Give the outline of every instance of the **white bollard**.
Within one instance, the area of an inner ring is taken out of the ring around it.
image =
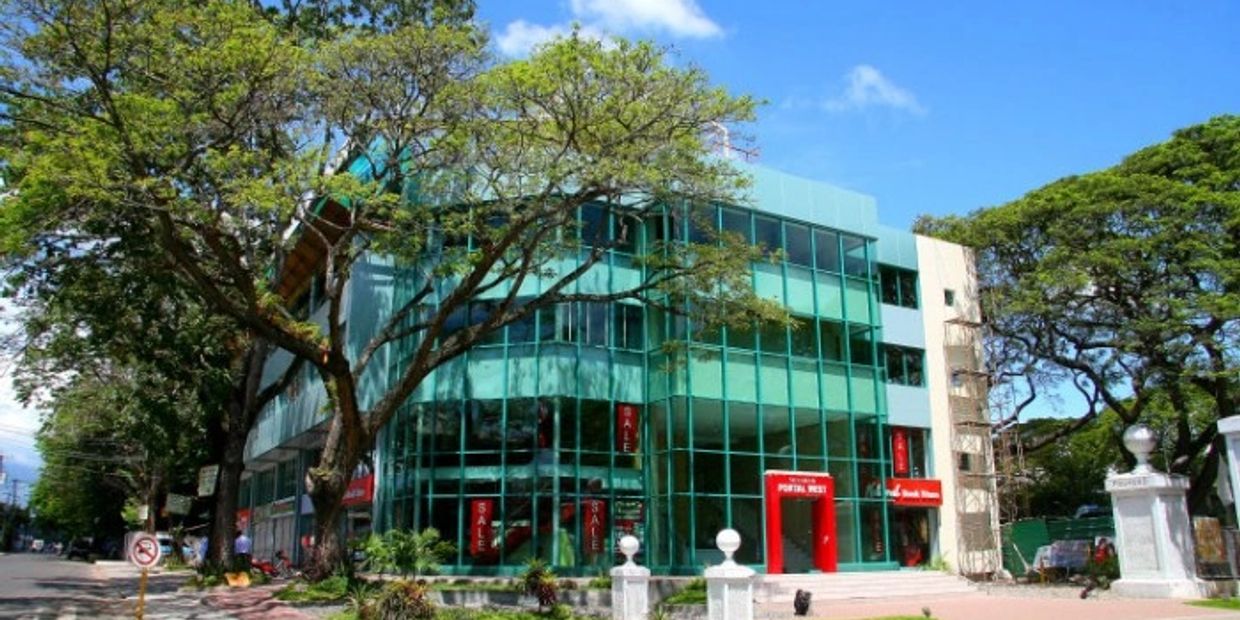
[[[612,612],[613,620],[645,620],[648,612],[650,569],[635,564],[632,557],[638,552],[640,544],[637,538],[627,534],[619,540],[619,549],[626,558],[626,562],[611,569],[612,585]]]
[[[709,620],[754,620],[753,587],[754,570],[737,564],[732,557],[741,544],[740,534],[731,528],[720,531],[716,537],[716,545],[725,554],[725,559],[720,565],[709,567],[704,571],[707,584],[708,616]]]

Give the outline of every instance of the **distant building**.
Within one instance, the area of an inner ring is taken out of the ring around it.
[[[696,573],[720,558],[712,539],[721,527],[735,527],[744,541],[736,559],[769,572],[842,571],[924,564],[939,556],[964,573],[986,573],[998,568],[996,508],[971,253],[958,246],[882,226],[872,197],[755,167],[752,208],[722,207],[712,212],[717,225],[784,253],[782,263],[753,265],[753,284],[759,294],[782,301],[799,320],[797,329],[705,330],[651,308],[624,303],[566,305],[542,310],[436,371],[385,429],[372,457],[376,472],[360,471],[348,495],[350,533],[434,526],[460,550],[443,568],[452,575],[517,572],[531,555],[547,559],[559,574],[593,575],[616,561],[614,545],[620,535],[631,532],[643,541],[640,561],[658,573]],[[241,501],[259,558],[284,548],[299,556],[311,530],[310,502],[300,498],[302,473],[315,457],[324,400],[320,381],[310,372],[263,414],[248,443]],[[375,256],[357,266],[349,289],[348,326],[360,344],[405,293],[390,262]],[[674,210],[651,224],[581,283],[583,290],[637,277],[630,255],[650,237],[685,238],[694,232]],[[399,367],[404,351],[396,347],[361,383],[371,397]],[[687,361],[670,364],[662,345],[669,340],[687,340]],[[601,205],[582,210],[593,225],[609,226],[610,215]],[[279,354],[268,367],[267,380],[278,377],[289,358]],[[316,306],[313,278],[306,278],[308,304]],[[486,313],[485,298],[470,309]]]

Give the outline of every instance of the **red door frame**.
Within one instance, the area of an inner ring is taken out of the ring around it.
[[[812,511],[814,562],[816,568],[824,572],[835,572],[837,568],[836,524],[834,502],[834,483],[832,477],[825,473],[770,470],[765,472],[766,554],[767,574],[780,574],[784,573],[781,502],[785,498],[808,498],[814,500]]]

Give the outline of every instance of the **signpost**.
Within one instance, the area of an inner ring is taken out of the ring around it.
[[[220,467],[217,465],[210,465],[200,468],[198,474],[198,481],[197,496],[202,497],[214,495]]]
[[[142,620],[144,612],[145,593],[148,581],[149,569],[160,561],[162,553],[159,543],[155,536],[149,533],[140,533],[132,537],[127,554],[130,562],[141,569],[136,616],[137,620]]]

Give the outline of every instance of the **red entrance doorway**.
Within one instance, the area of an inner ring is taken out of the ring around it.
[[[833,479],[829,474],[809,472],[779,471],[774,470],[765,472],[766,554],[767,574],[781,574],[785,571],[782,522],[782,500],[787,499],[812,499],[812,534],[813,562],[816,569],[825,572],[835,572],[837,568],[837,550]]]

